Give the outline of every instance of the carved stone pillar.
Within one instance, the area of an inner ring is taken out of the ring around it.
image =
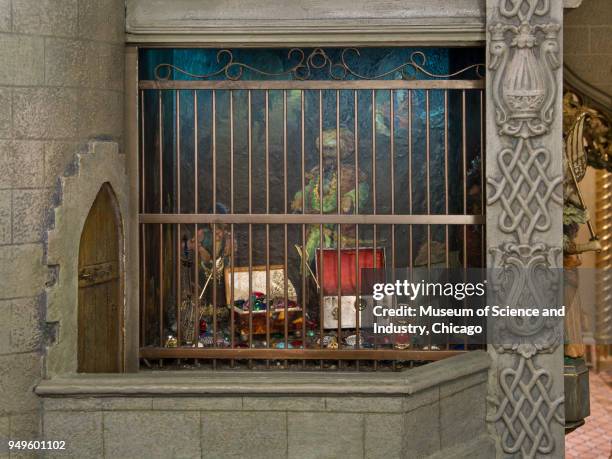
[[[541,268],[562,268],[562,109],[561,34],[563,2],[558,0],[487,0],[487,144],[486,165],[487,187],[487,231],[488,267],[504,273],[506,279],[513,279],[507,304],[516,305],[528,295],[537,306],[548,292],[538,291],[530,280],[531,274]],[[503,339],[488,346],[493,363],[489,378],[488,411],[489,430],[495,439],[498,457],[563,457],[564,446],[563,383],[563,332],[553,321],[509,319],[503,323],[490,323],[489,328],[502,327]]]

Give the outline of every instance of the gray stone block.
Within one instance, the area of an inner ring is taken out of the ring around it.
[[[63,451],[49,451],[48,456],[52,457],[59,456],[63,457],[86,458],[96,458],[103,457],[104,452],[103,437],[103,414],[100,412],[51,412],[49,413],[44,413],[44,438],[49,441],[56,440],[62,440],[66,441],[66,449]]]
[[[152,406],[154,410],[185,410],[189,411],[212,410],[225,411],[242,409],[242,397],[220,397],[212,396],[210,397],[164,397],[160,398],[156,397],[152,399]]]
[[[297,411],[325,411],[325,399],[322,397],[278,397],[274,396],[264,397],[257,397],[245,396],[243,402],[243,408],[246,410]]]
[[[261,412],[202,412],[202,428],[201,444],[203,457],[214,459],[244,458],[263,459],[278,457],[286,457],[287,447],[287,413]]]
[[[59,177],[63,176],[68,165],[74,158],[74,156],[78,149],[78,143],[74,142],[65,142],[55,141],[53,142],[46,142],[44,147],[45,155],[45,187],[54,187]]]
[[[9,416],[0,416],[0,458],[8,457],[8,447],[7,442],[9,438]]]
[[[89,138],[101,136],[107,136],[117,140],[122,136],[123,128],[123,107],[124,97],[122,93],[113,91],[87,90],[83,90],[79,92],[78,111],[78,135],[82,138]]]
[[[606,84],[610,82],[610,75],[612,75],[612,60],[606,58],[602,55],[593,55],[569,54],[563,57],[565,61],[572,70],[580,77],[586,81],[598,87],[603,84]]]
[[[70,86],[74,87],[82,85],[89,70],[86,64],[87,55],[86,51],[87,43],[83,41],[73,39],[57,38],[47,38],[45,44],[45,79],[47,85],[56,86]]]
[[[402,405],[403,397],[372,397],[368,396],[356,397],[345,397],[339,396],[337,397],[328,397],[326,401],[326,410],[336,412],[353,412],[376,413],[398,413],[402,412]]]
[[[12,173],[12,142],[8,140],[0,140],[0,189],[8,189],[12,188],[13,184]]]
[[[404,397],[403,402],[403,412],[409,412],[421,407],[434,404],[438,402],[439,398],[439,387],[432,387],[432,388],[417,392],[417,393]]]
[[[10,301],[10,348],[12,352],[31,352],[40,348],[42,340],[42,330],[40,322],[41,306],[40,301],[40,297],[33,297],[29,298],[24,298],[14,299]]]
[[[72,36],[76,35],[77,29],[77,0],[13,0],[13,31],[18,33],[61,36]]]
[[[288,413],[289,446],[288,446],[289,458],[319,458],[362,457],[364,445],[364,414],[316,413]]]
[[[5,190],[0,190],[0,244],[10,244],[12,241],[12,227],[11,229],[12,221],[11,214],[12,202],[12,190],[7,189]]]
[[[103,411],[114,411],[131,410],[135,411],[140,410],[152,410],[152,399],[149,397],[104,397],[99,400]]]
[[[151,412],[118,411],[104,413],[104,437],[105,453],[106,457],[127,458],[163,458],[174,457],[187,458],[200,457],[200,414],[189,412]]]
[[[99,41],[121,43],[124,41],[125,20],[124,11],[124,0],[109,0],[105,1],[93,0],[81,0],[79,3],[79,13],[78,17],[79,29],[79,35],[83,38]]]
[[[58,38],[48,38],[46,42],[45,63],[45,73],[47,85],[60,86],[84,87],[94,89],[109,89],[119,91],[123,91],[124,59],[123,46],[97,42]]]
[[[5,298],[10,298],[34,296],[38,295],[44,283],[45,275],[45,271],[42,264],[42,244],[24,244],[18,245],[0,246],[0,278],[3,281],[1,295]]]
[[[106,43],[88,42],[85,48],[86,54],[84,78],[81,84],[86,87],[94,89],[105,89],[119,91],[123,92],[124,86],[124,47],[121,45],[115,45]]]
[[[43,224],[49,196],[46,189],[30,190],[17,189],[13,191],[13,226],[12,230],[14,243],[27,243],[38,242],[42,240]]]
[[[48,140],[74,138],[77,133],[77,93],[75,89],[53,88],[41,88],[39,89],[15,89],[13,94],[14,122],[14,133],[17,138],[50,139]]]
[[[420,407],[406,414],[404,420],[403,452],[405,457],[417,459],[427,457],[440,450],[440,445],[439,403]]]
[[[612,55],[612,25],[609,24],[604,26],[597,26],[591,27],[590,32],[590,41],[591,39],[590,52],[598,54],[605,54]],[[606,61],[602,59],[602,65]]]
[[[587,26],[575,26],[571,27],[564,27],[563,34],[564,54],[586,54],[590,52],[590,28]]]
[[[0,138],[7,138],[11,137],[12,131],[12,93],[10,89],[6,88],[0,88]]]
[[[15,414],[11,415],[10,420],[10,429],[9,438],[17,440],[36,440],[41,438],[41,420],[38,412],[33,412],[35,413]]]
[[[0,0],[0,32],[11,32],[11,5],[10,0]]]
[[[440,400],[440,435],[442,448],[446,448],[466,441],[466,438],[472,438],[486,431],[486,396],[487,388],[486,383],[482,383],[459,392]]]
[[[40,381],[42,370],[42,357],[36,353],[28,354],[16,354],[4,356],[0,356],[0,387],[2,390],[2,403],[0,403],[0,414],[15,414],[34,411],[39,409],[40,403],[39,398],[35,395],[33,390],[35,385]]]
[[[464,390],[471,387],[481,384],[487,381],[488,376],[488,372],[481,372],[466,376],[462,377],[450,382],[442,384],[440,387],[440,398],[442,399]]]
[[[100,398],[86,397],[82,398],[64,397],[43,398],[43,404],[45,412],[58,411],[102,411],[102,402]]]
[[[474,459],[490,459],[496,457],[496,454],[494,442],[491,436],[486,432],[476,437],[466,437],[463,443],[457,444],[442,450],[429,458],[427,459],[463,459],[467,458]]]
[[[610,8],[610,0],[585,0],[582,6],[575,9],[567,10],[564,16],[565,23],[569,25],[598,25],[596,24],[607,25],[612,24],[612,8]]]
[[[379,458],[381,459],[402,458],[402,443],[404,424],[404,415],[378,414],[365,414],[365,459],[372,459]]]
[[[11,327],[10,320],[4,320],[0,322],[0,355],[5,355],[11,353],[10,339]],[[0,300],[0,317],[10,317],[11,307],[11,300]]]
[[[11,161],[12,165],[12,171],[13,187],[18,188],[39,188],[44,186],[44,143],[40,141],[14,141],[12,144]]]
[[[44,40],[39,37],[35,37],[20,35],[1,34],[0,37],[0,62],[4,62],[0,69],[0,84],[9,85],[38,85],[44,83]]]

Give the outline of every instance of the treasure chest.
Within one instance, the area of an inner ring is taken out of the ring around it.
[[[285,314],[287,314],[288,329],[301,328],[301,322],[297,323],[302,317],[302,309],[296,302],[296,291],[291,281],[287,278],[287,302],[285,306],[285,277],[283,265],[269,265],[269,276],[266,266],[254,266],[250,269],[246,267],[234,267],[233,276],[230,269],[226,268],[224,277],[228,305],[231,301],[232,289],[232,277],[233,281],[234,316],[237,328],[242,333],[249,333],[249,323],[252,317],[252,331],[253,335],[266,334],[266,328],[269,322],[270,333],[283,332],[285,324]],[[268,290],[267,286],[267,278],[271,283]],[[270,298],[265,297],[269,290]]]
[[[385,260],[384,248],[360,248],[357,252],[356,248],[339,249],[317,249],[316,259],[317,276],[323,290],[323,325],[325,329],[337,329],[339,318],[341,318],[341,328],[356,328],[358,319],[360,327],[367,327],[372,325],[372,317],[371,310],[373,306],[372,297],[368,295],[360,295],[358,302],[357,280],[359,275],[359,286],[363,286],[363,276],[362,269],[372,268],[384,270]],[[357,256],[359,261],[359,273],[357,269]],[[339,290],[341,294],[340,302],[338,296]]]

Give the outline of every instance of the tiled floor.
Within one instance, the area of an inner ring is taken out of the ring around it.
[[[612,459],[612,372],[595,374],[592,370],[590,374],[590,404],[591,414],[586,420],[586,424],[565,437],[566,459]]]

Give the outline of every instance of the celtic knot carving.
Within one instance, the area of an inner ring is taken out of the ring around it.
[[[506,233],[516,234],[519,243],[528,243],[534,231],[545,232],[551,228],[550,201],[562,205],[563,199],[558,189],[563,180],[562,176],[548,177],[548,171],[551,161],[550,151],[542,147],[534,148],[530,139],[517,139],[513,149],[505,147],[497,156],[497,160],[501,177],[487,179],[488,184],[492,186],[495,191],[487,197],[487,204],[493,205],[499,202],[501,207],[498,224],[500,230]]]
[[[489,399],[497,408],[495,413],[490,417],[489,421],[502,423],[504,428],[501,438],[501,445],[505,453],[512,454],[521,453],[521,457],[532,458],[537,454],[549,454],[554,451],[555,443],[551,428],[553,422],[564,425],[563,405],[564,397],[551,398],[553,379],[549,371],[544,368],[538,368],[532,358],[520,357],[516,368],[506,368],[500,372],[499,383],[503,397],[499,399]]]
[[[553,224],[555,217],[561,219],[563,177],[560,168],[562,152],[548,149],[543,136],[562,133],[554,124],[559,118],[555,112],[559,95],[557,76],[561,64],[559,40],[560,24],[549,20],[551,16],[561,17],[561,4],[547,0],[488,0],[489,17],[493,19],[489,24],[488,96],[492,102],[498,135],[497,148],[489,150],[494,159],[489,162],[494,172],[487,179],[489,190],[487,201],[489,216],[495,216],[497,233],[508,235],[505,242],[494,240],[489,251],[491,293],[496,304],[505,304],[518,309],[561,305],[562,287],[561,275],[562,257],[560,230],[556,245],[554,230],[561,226]],[[490,401],[496,406],[488,420],[496,425],[499,436],[500,455],[505,454],[531,458],[537,455],[555,455],[555,438],[559,437],[555,424],[564,425],[563,389],[553,384],[553,375],[544,367],[538,367],[535,362],[545,358],[542,354],[555,352],[562,342],[562,322],[558,317],[511,317],[493,322],[489,330],[491,346],[498,354],[505,354],[494,371],[496,383]],[[551,245],[536,242],[536,233],[552,238]],[[551,14],[553,4],[556,12]]]
[[[522,245],[508,243],[499,248],[489,249],[492,256],[492,267],[489,277],[490,292],[494,295],[493,301],[497,304],[512,305],[517,308],[543,308],[547,306],[561,306],[561,283],[562,249],[558,247],[548,247],[544,244]],[[510,317],[495,320],[488,339],[500,353],[515,352],[526,358],[530,358],[538,352],[553,352],[562,341],[562,322],[560,318],[540,315],[536,317]]]

